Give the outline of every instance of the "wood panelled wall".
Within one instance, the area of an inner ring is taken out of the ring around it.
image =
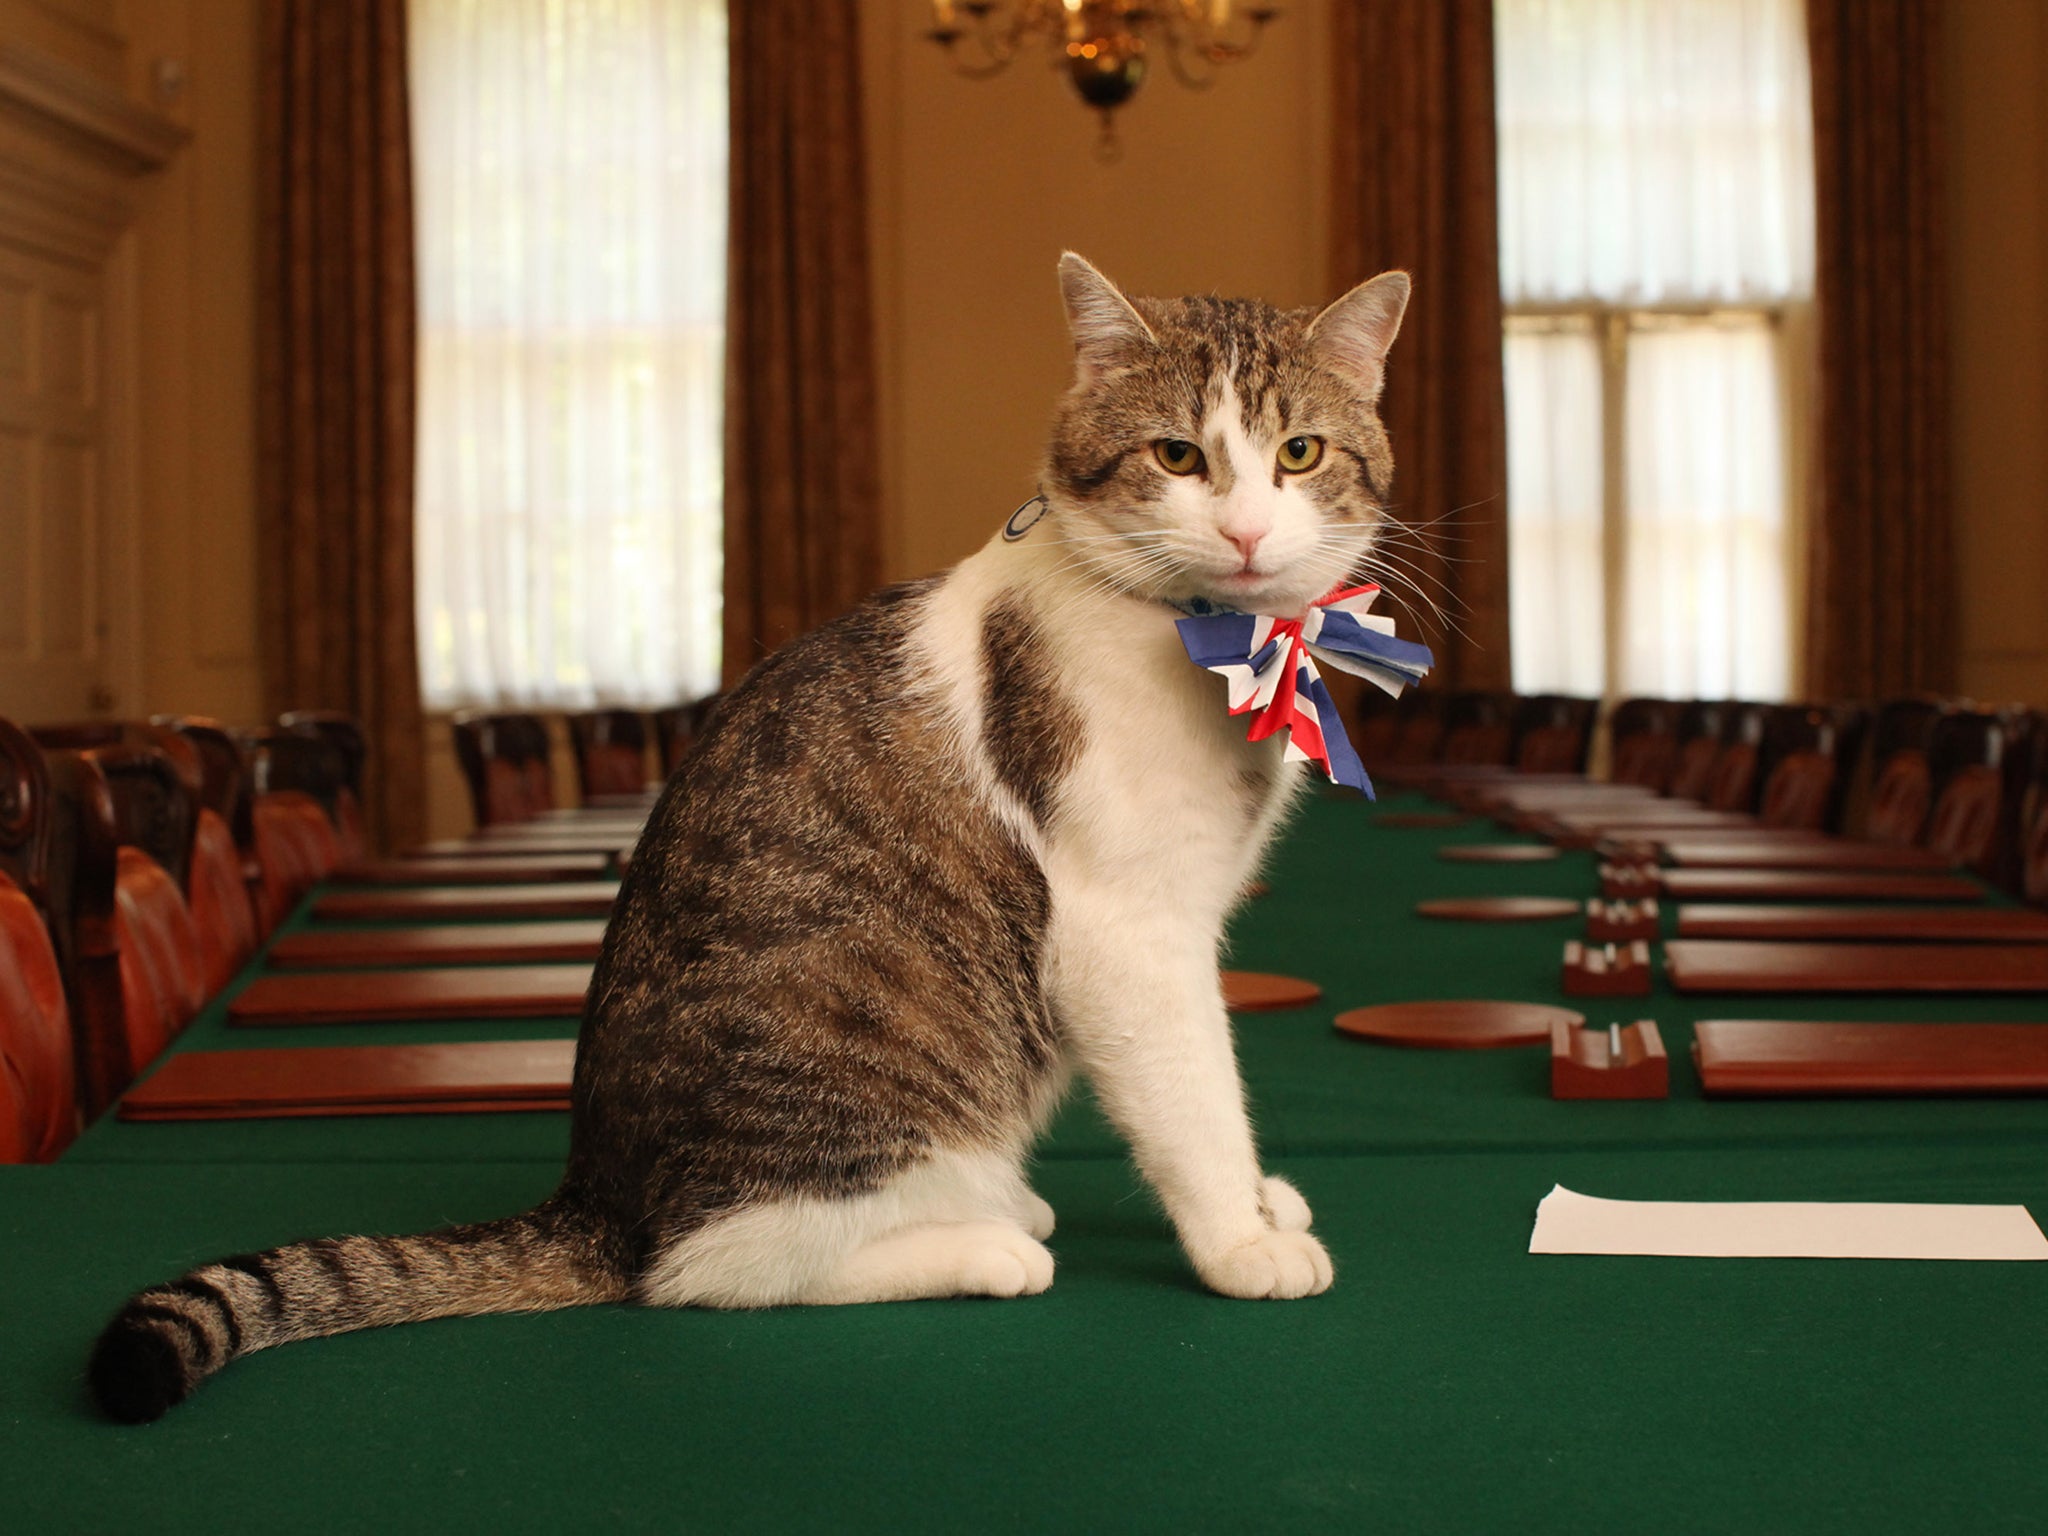
[[[79,358],[90,379],[85,415],[57,424],[60,451],[34,466],[26,485],[0,494],[0,549],[19,550],[33,538],[44,557],[37,593],[50,617],[78,602],[74,638],[59,625],[31,642],[51,646],[80,638],[91,663],[67,668],[51,656],[42,687],[14,682],[29,715],[136,714],[168,709],[249,719],[259,706],[255,637],[253,340],[255,0],[0,0],[0,71],[15,87],[0,90],[0,168],[15,199],[47,195],[107,222],[103,251],[54,251],[87,303]],[[23,351],[57,367],[58,312],[45,305],[0,305],[0,355]],[[0,247],[20,252],[29,239],[18,208]],[[64,471],[75,444],[82,481]],[[74,513],[58,522],[59,500]]]

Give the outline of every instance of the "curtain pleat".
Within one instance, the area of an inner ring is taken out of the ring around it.
[[[726,387],[724,672],[731,683],[774,647],[851,607],[878,584],[880,568],[876,393],[870,301],[858,16],[854,0],[751,0],[730,14],[730,186]]]
[[[1417,567],[1425,603],[1414,598],[1402,626],[1434,647],[1438,682],[1456,689],[1505,689],[1510,685],[1505,420],[1497,224],[1492,0],[1358,0],[1333,7],[1331,22],[1335,106],[1332,262],[1340,288],[1392,267],[1414,275],[1414,296],[1391,358],[1382,409],[1396,458],[1394,500],[1397,519],[1417,532],[1401,553]],[[1453,622],[1439,622],[1429,609],[1440,603]]]
[[[1948,446],[1948,398],[1938,0],[1808,0],[1815,134],[1820,380],[1819,446],[1808,564],[1807,673],[1813,691],[1826,696],[1877,698],[1954,687],[1956,652]]]
[[[370,741],[366,791],[372,834],[384,847],[416,841],[423,824],[423,756],[413,618],[414,283],[404,0],[267,0],[263,13],[260,309],[260,541],[263,654],[267,703],[273,709],[334,709],[356,716]]]

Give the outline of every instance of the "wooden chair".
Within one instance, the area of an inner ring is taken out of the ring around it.
[[[1993,882],[2011,884],[2019,857],[2019,819],[2032,764],[2036,719],[2024,710],[1955,710],[1944,713],[1936,725],[1927,755],[1935,790],[1924,839],[1926,846]]]
[[[1861,815],[1851,829],[1862,838],[1891,845],[1914,845],[1921,841],[1934,800],[1934,776],[1929,754],[1938,728],[1952,706],[1938,699],[1906,698],[1887,702],[1878,708],[1871,730],[1870,780]]]
[[[1375,686],[1362,686],[1352,690],[1350,696],[1350,740],[1368,774],[1381,773],[1392,759],[1402,720],[1399,710],[1400,701]]]
[[[256,842],[251,768],[242,740],[218,722],[197,717],[161,716],[151,722],[175,733],[196,752],[201,766],[199,806],[186,892],[202,941],[209,992],[217,992],[227,984],[260,944],[263,932],[256,911],[262,887],[262,869]]]
[[[1489,692],[1467,691],[1451,695],[1444,705],[1443,731],[1437,757],[1446,766],[1506,766],[1514,743],[1511,725],[1512,696]]]
[[[88,1120],[109,1105],[133,1075],[124,987],[117,880],[119,849],[113,796],[95,750],[40,749],[26,733],[17,732],[16,758],[24,745],[40,757],[48,810],[41,835],[33,835],[9,873],[44,915],[54,947],[72,1030],[74,1075],[79,1104]],[[138,998],[138,1012],[153,1017],[154,999]]]
[[[1437,760],[1445,729],[1445,701],[1441,696],[1417,689],[1406,694],[1397,703],[1398,723],[1387,766],[1396,771],[1418,769]]]
[[[2023,796],[2020,856],[2016,885],[2019,894],[2035,905],[2048,906],[2048,731],[2038,713],[2032,720],[2030,762],[2027,786]]]
[[[46,1162],[59,1154],[76,1133],[80,1120],[77,1051],[72,1012],[46,906],[53,809],[49,775],[42,751],[13,724],[0,719],[0,1163]]]
[[[1838,829],[1849,778],[1848,768],[1856,763],[1869,713],[1856,705],[1835,707],[1788,705],[1772,710],[1765,725],[1760,765],[1763,784],[1757,816],[1766,826],[1804,830]]]
[[[581,800],[586,806],[597,796],[638,795],[648,790],[646,721],[638,712],[626,709],[606,709],[573,714],[568,717]]]
[[[1511,762],[1521,772],[1552,774],[1583,774],[1598,708],[1597,701],[1558,695],[1537,695],[1516,700],[1511,717]]]
[[[1612,782],[1646,787],[1660,794],[1667,792],[1678,763],[1680,706],[1676,702],[1647,698],[1631,698],[1615,706],[1609,721],[1610,751],[1609,777]]]
[[[535,715],[463,712],[451,720],[457,759],[469,789],[475,821],[478,828],[528,821],[553,807],[552,748],[545,722]]]
[[[339,866],[344,856],[338,826],[339,800],[346,786],[347,766],[342,753],[318,733],[275,726],[242,732],[239,737],[250,763],[253,826],[259,873],[256,903],[259,925],[266,936],[288,916],[304,893]]]
[[[278,717],[278,727],[296,734],[315,736],[325,742],[337,756],[342,778],[329,811],[336,829],[340,859],[343,864],[357,863],[368,856],[364,817],[364,786],[370,747],[360,724],[353,716],[337,711],[304,710],[288,712]]]
[[[125,1058],[116,1082],[103,1073],[98,1087],[124,1088],[195,1016],[209,995],[206,948],[185,893],[192,866],[203,772],[197,751],[177,733],[152,725],[91,723],[32,727],[30,734],[47,752],[75,752],[97,775],[104,788],[115,848],[114,916]],[[104,1031],[105,1021],[85,1015],[87,1027]],[[83,815],[93,799],[90,795],[80,802]]]
[[[1683,706],[1678,717],[1676,759],[1666,792],[1673,798],[1702,801],[1709,792],[1732,705],[1715,701],[1694,701]]]
[[[715,693],[690,702],[655,711],[652,717],[664,779],[674,774],[697,737],[701,735],[723,694]]]
[[[1737,703],[1727,706],[1720,745],[1703,801],[1710,809],[1749,813],[1757,808],[1763,740],[1774,706],[1758,703]]]

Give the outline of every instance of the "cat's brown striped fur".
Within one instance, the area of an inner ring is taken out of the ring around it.
[[[999,539],[943,577],[892,589],[763,661],[727,698],[657,804],[622,887],[590,990],[576,1063],[570,1160],[558,1191],[529,1214],[420,1236],[323,1239],[221,1261],[134,1296],[103,1332],[89,1367],[96,1396],[116,1418],[152,1420],[235,1357],[281,1342],[408,1320],[622,1301],[748,1306],[1038,1291],[1052,1282],[1051,1211],[1027,1187],[1023,1161],[1074,1065],[1088,1070],[1206,1283],[1229,1296],[1290,1298],[1317,1294],[1333,1275],[1301,1194],[1259,1168],[1215,975],[1222,924],[1300,779],[1275,740],[1250,743],[1174,638],[1177,597],[1250,592],[1296,612],[1366,556],[1392,464],[1374,402],[1409,287],[1398,273],[1362,285],[1318,315],[1223,299],[1128,300],[1076,256],[1060,268],[1078,360],[1047,459],[1045,532],[1012,548]],[[1152,450],[1169,436],[1201,445],[1207,472],[1168,484]],[[1279,474],[1272,450],[1291,431],[1329,445],[1317,472]]]

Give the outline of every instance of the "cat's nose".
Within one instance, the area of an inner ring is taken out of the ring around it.
[[[1253,564],[1256,549],[1269,530],[1259,529],[1237,531],[1225,530],[1224,536],[1239,552],[1242,557],[1244,568],[1250,569]]]

